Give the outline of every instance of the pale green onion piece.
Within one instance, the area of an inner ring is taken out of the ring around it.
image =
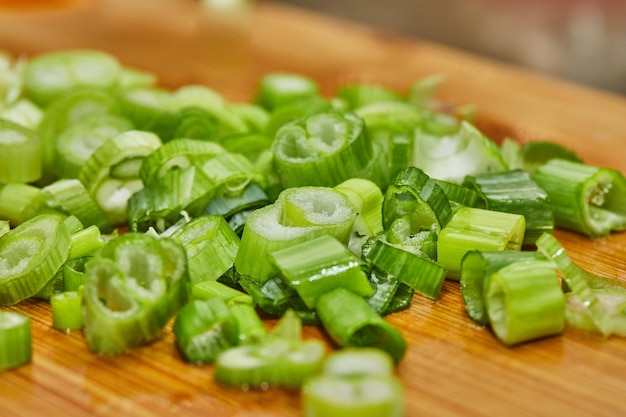
[[[419,108],[428,108],[431,103],[435,100],[438,87],[445,81],[445,74],[433,74],[416,80],[411,86],[407,99],[411,104]]]
[[[42,176],[42,147],[40,138],[36,131],[6,120],[0,119],[0,183],[27,183],[36,181]]]
[[[125,66],[122,68],[117,81],[116,88],[123,90],[136,87],[148,86],[152,86],[158,83],[157,75],[151,72],[136,68]]]
[[[467,207],[460,207],[445,227],[439,232],[437,244],[437,262],[448,270],[448,279],[459,280],[461,276],[461,263],[464,255],[471,250],[482,250],[486,251],[501,250],[520,250],[523,242],[525,226],[525,218],[521,215]]]
[[[91,155],[103,144],[108,140],[128,130],[132,130],[133,126],[129,120],[121,116],[110,114],[96,114],[74,123],[62,132],[56,139],[55,170],[58,177],[63,178],[77,178],[82,167]]]
[[[578,297],[582,304],[588,312],[591,319],[600,333],[605,336],[609,336],[613,330],[610,316],[600,301],[597,295],[592,289],[587,281],[589,273],[579,267],[570,259],[565,250],[558,240],[552,234],[543,234],[536,242],[538,251],[548,258],[553,260],[556,264],[562,276],[563,281],[574,295]]]
[[[467,314],[475,322],[482,325],[487,325],[489,321],[485,304],[484,290],[488,287],[488,282],[492,274],[502,268],[516,261],[539,260],[545,260],[546,258],[538,252],[522,251],[490,251],[470,250],[462,259],[460,284],[461,292]]]
[[[53,328],[66,332],[82,329],[84,325],[82,315],[82,291],[68,291],[53,294],[50,298],[50,302],[51,306],[53,323],[52,324]]]
[[[48,206],[55,210],[59,211],[68,215],[74,216],[80,220],[83,225],[94,225],[98,227],[100,231],[106,233],[111,230],[111,226],[100,207],[96,204],[81,182],[77,179],[60,179],[40,189],[41,193]]]
[[[176,317],[172,329],[176,339],[176,345],[187,362],[198,364],[210,363],[214,362],[219,353],[236,345],[238,341],[236,323],[226,303],[221,298],[211,298],[204,300],[192,300],[180,309]]]
[[[370,105],[380,103],[399,102],[403,101],[402,97],[395,91],[387,87],[378,84],[368,83],[370,84],[365,83],[361,84],[350,84],[341,86],[336,93],[336,97],[340,99],[347,104],[348,109],[358,109]]]
[[[361,267],[361,262],[347,247],[332,236],[325,235],[270,253],[268,257],[284,281],[297,292],[307,307],[313,309],[319,296],[335,288],[341,287],[346,288],[361,296],[368,296],[373,294],[374,290],[370,285],[366,275]]]
[[[206,160],[218,154],[227,152],[222,146],[214,142],[207,141],[196,139],[182,139],[174,139],[162,145],[143,160],[140,172],[140,176],[142,180],[146,185],[155,181],[157,177],[163,176],[171,170],[182,169],[192,166],[194,160]]]
[[[332,376],[351,378],[356,378],[369,375],[374,376],[389,377],[393,375],[394,371],[394,365],[393,358],[385,351],[377,348],[367,347],[348,347],[332,352],[326,359],[322,370],[322,374]]]
[[[46,203],[41,193],[41,189],[32,185],[21,183],[12,183],[0,184],[0,219],[8,220],[13,227],[25,222],[41,212],[45,211]]]
[[[281,106],[301,99],[318,95],[318,86],[314,80],[300,74],[286,73],[271,73],[262,77],[258,85],[255,100],[256,103],[270,111]]]
[[[112,88],[117,82],[121,72],[121,67],[116,58],[102,51],[92,50],[68,50],[64,51],[56,51],[38,55],[27,61],[23,73],[24,91],[26,95],[38,104],[45,105],[69,90],[82,87]]]
[[[418,130],[416,135],[413,159],[412,165],[423,170],[429,176],[436,179],[459,183],[468,175],[473,175],[481,173],[501,171],[507,169],[497,145],[469,122],[463,121],[459,130],[453,135],[437,136]]]
[[[256,344],[247,344],[224,351],[216,358],[214,376],[219,383],[239,387],[244,390],[259,388],[282,387],[290,389],[297,389],[309,378],[318,372],[322,365],[325,352],[325,348],[322,342],[318,340],[298,341],[279,338],[269,338]]]
[[[0,305],[8,305],[17,303],[37,293],[51,280],[66,260],[69,254],[71,238],[69,233],[65,227],[62,217],[54,214],[42,214],[26,221],[7,233],[0,237]]]
[[[514,345],[545,337],[559,334],[563,332],[565,325],[565,298],[560,286],[554,263],[546,260],[529,260],[515,262],[504,267],[493,273],[486,284],[485,293],[485,301],[491,327],[499,341],[508,346]]]
[[[18,367],[26,364],[30,362],[32,358],[32,326],[30,317],[20,313],[5,311],[0,311],[0,371]]]
[[[267,255],[273,252],[325,234],[333,236],[342,242],[347,243],[356,215],[356,209],[344,195],[332,188],[318,187],[301,187],[288,189],[282,192],[274,204],[256,210],[247,218],[235,260],[235,267],[240,274],[249,276],[260,284],[268,280],[274,272]]]
[[[382,218],[382,211],[383,195],[381,190],[376,184],[369,180],[360,178],[351,178],[335,186],[334,189],[340,192],[346,196],[356,208],[358,213],[353,230],[358,233],[362,233],[369,236],[373,236],[383,231]]]
[[[613,231],[626,230],[626,180],[623,174],[616,170],[591,166],[580,163],[562,159],[553,159],[537,168],[533,176],[536,183],[548,194],[553,206],[556,226],[575,231],[594,237],[607,236]]]
[[[398,380],[389,377],[371,376],[363,376],[356,378],[349,378],[322,375],[309,380],[303,389],[304,417],[339,417],[348,416],[371,417],[402,417],[404,408],[404,397],[402,385]]]
[[[238,345],[259,343],[261,341],[266,337],[267,331],[254,306],[250,304],[237,302],[229,305],[230,311],[235,321],[237,327]]]
[[[106,244],[106,243],[98,227],[94,225],[91,225],[71,235],[71,244],[68,259],[71,259],[94,255],[98,250]]]
[[[126,131],[106,142],[91,155],[80,171],[79,178],[92,197],[104,212],[109,222],[114,226],[122,224],[127,220],[127,208],[129,198],[137,191],[143,188],[143,184],[139,176],[139,171],[142,159],[161,145],[160,139],[152,133],[140,131]]]
[[[192,299],[199,299],[203,300],[211,298],[221,298],[227,305],[238,304],[254,305],[254,302],[251,296],[239,290],[217,281],[205,280],[204,281],[198,282],[192,285],[191,290],[191,295]]]
[[[0,220],[0,237],[9,232],[11,228],[8,220]]]
[[[29,100],[21,98],[6,108],[2,109],[1,102],[0,103],[0,119],[7,120],[30,129],[37,129],[37,128],[43,117],[43,110]]]
[[[611,334],[622,337],[626,337],[626,291],[622,288],[592,288],[591,291],[596,297],[610,318]],[[565,319],[568,326],[587,331],[598,332],[598,329],[590,313],[585,305],[577,294],[570,293],[566,293],[566,308]]]
[[[284,188],[311,185],[332,187],[363,172],[373,157],[373,151],[372,144],[365,132],[364,121],[354,114],[332,111],[312,115],[303,119],[299,119],[282,126],[276,134],[272,148],[277,171]]]

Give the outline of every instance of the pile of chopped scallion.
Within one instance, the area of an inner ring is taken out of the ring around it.
[[[91,49],[54,52],[20,60],[0,54],[0,305],[14,305],[30,297],[50,301],[54,328],[83,331],[88,348],[97,354],[117,355],[156,339],[170,320],[181,357],[192,364],[214,364],[218,382],[249,388],[272,386],[303,389],[306,415],[402,415],[402,391],[393,372],[407,350],[402,331],[387,323],[385,316],[406,308],[414,295],[436,299],[445,279],[458,280],[469,319],[488,327],[502,344],[513,345],[561,333],[566,325],[610,335],[626,335],[626,291],[618,279],[593,276],[574,265],[552,233],[556,226],[596,238],[626,229],[626,181],[619,171],[586,165],[574,152],[554,143],[532,141],[521,145],[506,137],[498,144],[477,129],[468,111],[438,111],[436,92],[441,76],[418,79],[405,94],[377,85],[344,85],[331,97],[322,97],[315,81],[299,74],[271,73],[262,78],[250,103],[233,103],[203,85],[189,85],[173,90],[162,88],[153,74],[125,66],[109,54]],[[0,315],[0,370],[15,367],[31,361],[30,320],[25,314],[3,311]],[[339,349],[328,356],[321,341],[302,339],[301,325],[321,325]],[[259,314],[282,318],[268,332]]]

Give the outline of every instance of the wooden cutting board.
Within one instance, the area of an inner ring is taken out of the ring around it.
[[[421,41],[398,38],[390,34],[301,10],[260,1],[252,12],[230,20],[202,14],[193,0],[170,1],[164,0],[84,0],[69,8],[16,10],[0,9],[0,47],[20,55],[73,47],[92,47],[114,52],[124,63],[156,72],[165,86],[199,83],[210,86],[231,100],[250,100],[259,76],[269,71],[296,71],[316,78],[325,94],[332,94],[339,85],[352,82],[376,82],[404,91],[418,77],[442,72],[447,78],[438,95],[444,100],[458,104],[475,104],[479,112],[478,125],[496,141],[508,136],[523,141],[539,138],[566,144],[578,152],[588,163],[626,171],[623,147],[626,143],[626,99],[542,76]],[[438,301],[416,296],[409,309],[387,317],[405,335],[410,349],[396,370],[406,389],[406,416],[626,416],[626,339],[608,338],[568,328],[563,335],[506,349],[496,341],[489,329],[475,325],[465,314],[458,283],[446,281]],[[45,302],[28,301],[6,309],[24,312],[33,317],[33,363],[0,375],[0,416],[58,415],[191,416],[301,416],[300,393],[277,390],[246,392],[214,383],[212,366],[192,366],[182,362],[169,329],[154,343],[118,357],[99,357],[88,350],[81,332],[62,333],[51,328],[50,308]],[[557,230],[556,235],[576,263],[594,273],[626,280],[626,232],[597,240]],[[319,328],[305,328],[305,338],[323,338],[333,348]]]

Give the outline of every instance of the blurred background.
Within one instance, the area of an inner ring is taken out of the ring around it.
[[[379,27],[408,36],[421,38],[519,65],[621,94],[626,94],[626,0],[394,0],[374,1],[352,0],[279,0],[285,3],[295,5]]]
[[[609,91],[626,95],[626,0],[392,0],[376,1],[354,0],[272,0],[358,22],[402,35],[435,42],[521,66]],[[68,13],[67,22],[80,23],[93,41],[109,36],[114,36],[125,43],[131,33],[135,42],[151,45],[158,41],[163,49],[172,51],[172,60],[176,60],[176,45],[168,45],[174,36],[166,34],[153,41],[153,34],[147,31],[138,34],[133,30],[136,13],[144,15],[143,24],[154,22],[153,32],[157,32],[157,22],[167,8],[208,6],[212,17],[202,17],[205,22],[193,29],[187,21],[174,22],[166,29],[178,36],[199,28],[206,32],[205,40],[225,27],[216,9],[236,3],[252,6],[256,0],[0,0],[0,49],[10,44],[19,45],[24,37],[32,36],[41,25],[48,24],[48,31],[52,30],[51,22],[44,22],[42,11],[40,20],[29,20],[36,26],[27,28],[21,24],[19,11],[49,10],[50,17],[64,6],[87,9],[91,5],[98,5],[100,19],[111,18],[129,25],[113,34],[99,34],[90,21],[77,19]],[[53,41],[68,46],[79,44],[81,40],[76,38],[62,40],[60,33]],[[220,52],[227,55],[234,47],[229,44],[217,42]],[[159,59],[149,49],[143,48],[137,53],[148,55],[141,60]],[[60,16],[55,23],[63,29],[67,24]],[[41,38],[42,50],[48,40]],[[115,3],[124,7],[106,7]],[[171,13],[173,19],[181,13]],[[206,13],[194,13],[198,17]]]

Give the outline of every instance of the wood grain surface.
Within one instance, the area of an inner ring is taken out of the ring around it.
[[[38,10],[0,9],[0,47],[16,54],[30,55],[50,50],[79,47],[101,48],[117,55],[123,63],[154,71],[166,87],[199,82],[215,89],[232,101],[250,100],[259,77],[269,71],[296,71],[316,78],[325,94],[332,94],[339,85],[354,82],[376,82],[403,91],[418,77],[442,72],[447,78],[438,96],[455,104],[476,104],[479,114],[478,125],[497,142],[507,135],[521,141],[539,138],[566,144],[578,152],[588,163],[626,171],[626,98],[535,74],[421,41],[407,39],[313,13],[268,2],[260,2],[249,12],[232,17],[202,13],[194,0],[168,1],[162,0],[83,0],[72,7]],[[403,332],[410,349],[396,370],[406,389],[406,416],[626,416],[626,338],[608,338],[568,328],[562,335],[508,349],[497,342],[488,328],[477,326],[466,316],[457,282],[446,282],[437,301],[416,296],[410,308],[387,318]],[[39,301],[27,301],[6,309],[24,312],[33,317],[33,363],[0,374],[0,416],[168,416],[301,416],[301,394],[277,389],[250,392],[219,386],[213,380],[213,367],[185,365],[177,351],[169,327],[156,342],[118,357],[99,357],[88,350],[81,332],[66,334],[52,329],[49,304]],[[595,240],[559,230],[555,234],[577,264],[595,273],[626,280],[626,232]],[[330,351],[332,345],[318,328],[306,327],[304,337],[326,339]]]

